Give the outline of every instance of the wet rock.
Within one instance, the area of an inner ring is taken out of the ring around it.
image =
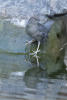
[[[64,49],[64,45],[66,41],[65,29],[66,28],[62,26],[64,25],[62,20],[58,20],[60,21],[56,21],[51,30],[49,34],[49,37],[47,42],[46,53],[46,57],[45,55],[46,58],[44,59],[48,59],[45,61],[49,61],[47,63],[48,73],[52,72],[53,70],[53,72],[57,70],[64,65],[64,56],[65,52]],[[52,68],[55,67],[55,69]]]
[[[50,0],[50,7],[53,12],[54,13],[58,13],[56,14],[63,13],[67,12],[67,0],[62,1],[60,0]]]
[[[42,14],[40,15],[49,14],[51,15],[52,14],[56,14],[63,13],[67,12],[67,0],[62,1],[60,0],[38,0],[40,1],[34,0],[20,0],[18,3],[18,0],[13,1],[11,0],[10,1],[8,0],[5,1],[1,0],[0,3],[0,16],[5,16],[18,17],[19,18],[20,17],[24,18],[22,17],[25,17],[29,19],[32,15],[33,17],[35,13],[35,15],[38,14]]]

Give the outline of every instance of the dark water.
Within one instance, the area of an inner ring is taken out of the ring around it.
[[[43,55],[42,49],[41,52],[39,62],[40,63],[40,67],[37,66],[37,63],[36,58],[33,58],[29,56],[28,52],[30,47],[29,46],[25,46],[25,42],[26,40],[30,40],[30,38],[26,35],[25,30],[26,29],[22,28],[16,26],[12,24],[11,25],[9,21],[0,20],[0,99],[3,100],[67,100],[67,73],[66,68],[64,64],[62,59],[58,61],[55,62],[51,59],[53,58],[46,57],[44,53]],[[37,46],[36,43],[35,46]]]

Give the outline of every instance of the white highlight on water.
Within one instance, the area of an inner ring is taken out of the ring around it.
[[[27,20],[25,19],[21,19],[21,20],[17,18],[13,18],[13,20],[12,18],[10,22],[15,25],[20,27],[24,27],[25,29],[27,22]]]

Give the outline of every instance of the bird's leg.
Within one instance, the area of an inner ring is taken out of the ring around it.
[[[29,45],[33,43],[34,42],[36,41],[34,39],[30,41],[26,41],[26,44],[24,45]]]
[[[40,52],[39,48],[40,46],[40,41],[38,41],[38,46],[36,51],[32,51],[34,52],[29,55],[34,55],[34,57],[36,57],[38,52]]]
[[[32,51],[34,52],[29,54],[34,56],[32,57],[35,57],[37,61],[37,65],[39,68],[39,56],[37,56],[37,53],[41,51],[39,49],[40,45],[40,41],[38,41],[37,51],[36,49],[36,51]]]
[[[39,56],[36,56],[37,64],[38,68],[39,66]]]
[[[36,51],[33,52],[37,55],[38,52],[40,52],[39,48],[40,46],[40,41],[38,41],[38,46]]]

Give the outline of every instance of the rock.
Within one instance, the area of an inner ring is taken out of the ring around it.
[[[63,0],[50,0],[50,7],[53,12],[54,13],[58,13],[56,14],[63,13],[67,12],[67,0],[61,1]]]
[[[56,50],[58,50],[58,53],[61,47],[62,47],[66,40],[66,33],[65,35],[66,31],[65,33],[65,27],[63,27],[64,25],[63,20],[56,20],[51,29],[48,35],[47,48],[48,56],[50,52],[50,56],[51,54],[52,56],[51,52],[55,54],[53,55],[57,54]],[[44,45],[44,47],[45,47],[45,46]],[[51,50],[52,51],[50,51],[50,50]]]
[[[49,15],[53,14],[56,14],[63,13],[67,12],[67,0],[61,1],[63,0],[38,0],[40,1],[34,0],[20,0],[18,3],[18,0],[12,1],[13,0],[8,1],[10,0],[3,1],[1,0],[0,3],[0,16],[6,16],[17,17],[15,18],[19,17],[17,18],[21,17],[19,18],[24,18],[24,17],[28,19],[32,16],[36,15],[37,14],[43,15],[46,14],[51,14]]]
[[[46,47],[44,45],[44,53],[46,50],[46,55],[45,53],[43,57],[41,58],[45,59],[43,60],[47,62],[46,66],[47,70],[47,74],[48,72],[49,74],[53,72],[55,72],[61,69],[64,65],[64,53],[65,55],[64,50],[65,49],[61,50],[61,49],[63,46],[66,40],[66,38],[64,37],[66,37],[64,33],[64,29],[65,30],[63,26],[63,21],[61,20],[57,21],[56,21],[51,30],[49,33],[48,39]]]

